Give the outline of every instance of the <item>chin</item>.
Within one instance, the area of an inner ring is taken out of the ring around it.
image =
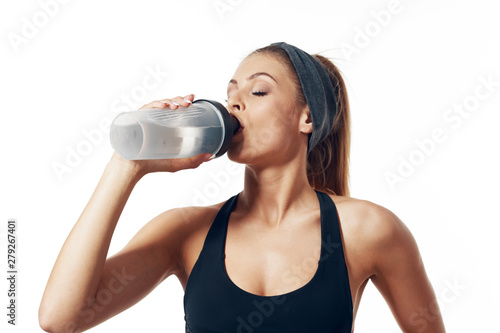
[[[245,164],[248,162],[248,158],[245,158],[244,153],[241,148],[243,148],[241,144],[237,145],[233,145],[228,149],[227,153],[228,159],[236,163]]]
[[[238,145],[230,148],[227,153],[230,160],[236,163],[243,164],[248,166],[260,168],[265,167],[269,165],[275,164],[280,157],[279,151],[272,151],[258,150],[254,148],[250,147],[242,147],[242,145]]]
[[[260,157],[261,152],[258,152],[257,149],[251,147],[247,145],[245,146],[242,142],[232,144],[227,152],[228,158],[232,161],[236,163],[245,164],[251,164],[255,159]]]

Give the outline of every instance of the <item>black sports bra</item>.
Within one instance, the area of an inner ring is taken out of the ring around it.
[[[274,296],[262,296],[249,293],[236,286],[230,279],[225,268],[224,257],[225,242],[229,217],[238,199],[238,195],[233,196],[223,206],[214,220],[206,237],[203,248],[192,270],[187,283],[184,298],[186,332],[193,333],[235,332],[240,333],[294,332],[321,333],[351,333],[353,314],[353,307],[347,269],[343,252],[337,211],[334,203],[328,195],[317,191],[321,214],[321,253],[316,273],[306,285],[285,294]]]

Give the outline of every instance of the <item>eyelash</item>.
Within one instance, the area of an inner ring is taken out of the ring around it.
[[[262,96],[268,95],[267,94],[267,92],[261,91],[255,91],[257,92],[252,92],[253,95],[261,97]],[[223,100],[227,103],[228,101],[228,99]]]

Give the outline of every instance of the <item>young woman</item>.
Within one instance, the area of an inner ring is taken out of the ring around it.
[[[107,254],[112,235],[126,201],[137,182],[149,172],[171,172],[196,167],[211,159],[208,153],[185,159],[138,161],[125,160],[115,153],[107,165],[94,193],[63,246],[50,276],[39,310],[40,325],[47,332],[79,332],[99,324],[138,302],[170,275],[175,274],[185,289],[184,301],[186,332],[200,333],[207,332],[351,332],[364,288],[369,280],[378,288],[390,307],[403,332],[444,332],[444,327],[434,293],[428,279],[416,244],[409,230],[391,211],[370,202],[349,197],[348,166],[350,139],[349,109],[346,88],[338,70],[330,61],[319,55],[312,56],[288,43],[277,43],[255,51],[242,62],[229,82],[227,108],[240,122],[240,129],[234,137],[227,155],[232,161],[245,164],[244,190],[228,200],[210,207],[187,207],[166,211],[145,225],[121,251],[107,259]],[[176,109],[180,106],[188,107],[194,99],[193,95],[151,102],[143,107]]]

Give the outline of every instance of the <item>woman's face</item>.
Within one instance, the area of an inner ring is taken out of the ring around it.
[[[297,90],[289,74],[281,63],[272,56],[263,54],[249,56],[240,64],[228,85],[228,109],[240,122],[242,128],[235,135],[227,156],[234,161],[251,165],[267,165],[285,162],[297,156],[297,152],[301,149],[307,150],[307,125],[301,124],[307,117],[306,108],[297,111],[295,103]]]

